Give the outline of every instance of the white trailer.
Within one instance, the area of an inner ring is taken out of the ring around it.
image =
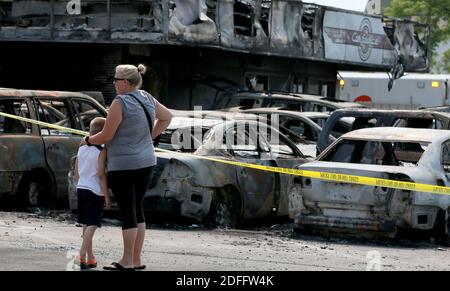
[[[338,80],[336,98],[347,101],[360,102],[372,107],[386,109],[417,109],[421,107],[430,107],[450,105],[449,94],[449,85],[450,75],[440,74],[417,74],[409,73],[394,82],[392,90],[388,92],[389,77],[387,73],[346,72],[342,71],[338,75]]]

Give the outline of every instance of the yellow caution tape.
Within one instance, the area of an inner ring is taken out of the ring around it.
[[[404,190],[430,193],[442,195],[450,195],[450,187],[438,186],[434,185],[409,182],[377,178],[334,173],[303,170],[276,167],[245,163],[225,160],[195,155],[184,153],[180,153],[162,149],[156,148],[157,151],[170,153],[174,153],[178,155],[183,155],[225,164],[248,168],[265,171],[311,178],[336,182],[382,187]]]
[[[58,130],[64,132],[73,133],[79,135],[85,136],[89,135],[88,133],[83,131],[65,127],[60,126],[35,120],[27,118],[0,112],[0,116],[4,116],[5,117],[22,121],[50,128]]]
[[[334,173],[303,170],[294,169],[259,165],[226,160],[196,155],[186,153],[182,153],[156,148],[155,151],[168,153],[176,155],[182,155],[224,164],[253,169],[283,174],[299,176],[341,183],[346,183],[388,188],[420,192],[431,193],[441,195],[450,195],[450,187],[447,187],[434,185],[384,179],[377,178]],[[88,136],[87,132],[82,131],[60,126],[13,115],[0,112],[0,116],[2,116],[58,130],[64,132],[72,133],[83,136]]]

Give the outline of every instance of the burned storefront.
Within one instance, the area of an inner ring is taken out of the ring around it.
[[[396,20],[291,0],[137,0],[130,1],[118,0],[46,0],[29,1],[25,0],[0,0],[0,87],[7,87],[79,91],[102,91],[108,103],[114,96],[114,88],[109,78],[118,63],[146,63],[150,68],[150,73],[146,75],[145,88],[172,108],[187,109],[199,104],[210,108],[213,99],[224,92],[235,92],[241,90],[263,90],[307,93],[335,97],[336,73],[341,69],[392,71],[393,75],[400,75],[403,71],[426,72],[428,68],[428,48],[429,27],[412,22]]]

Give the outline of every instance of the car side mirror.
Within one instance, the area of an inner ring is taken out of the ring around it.
[[[443,168],[446,174],[450,174],[450,165],[445,164],[444,163]]]
[[[443,167],[445,174],[446,178],[450,181],[450,165],[443,165]]]

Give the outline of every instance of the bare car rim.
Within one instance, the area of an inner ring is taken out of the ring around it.
[[[238,226],[239,222],[240,215],[240,211],[238,201],[234,194],[223,189],[216,193],[214,200],[213,215],[213,220],[216,226],[220,227],[229,228],[234,228]]]
[[[39,187],[37,183],[33,181],[28,184],[28,201],[31,207],[32,206],[38,206],[39,202],[40,195],[39,191]]]

